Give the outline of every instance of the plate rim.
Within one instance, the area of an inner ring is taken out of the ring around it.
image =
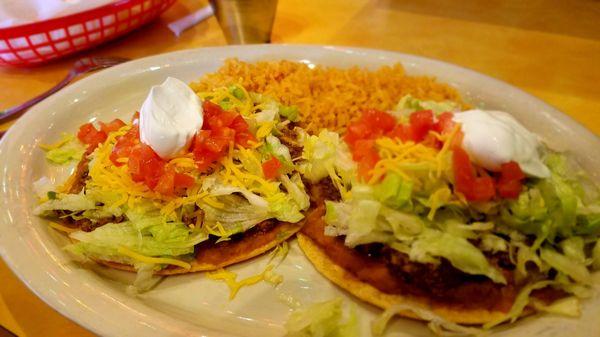
[[[345,46],[308,44],[279,44],[273,45],[266,44],[258,45],[205,47],[181,50],[148,56],[130,61],[90,75],[70,85],[32,108],[11,127],[0,142],[0,154],[4,153],[10,142],[19,142],[14,137],[41,113],[65,97],[76,93],[99,79],[116,76],[120,72],[132,76],[136,71],[147,70],[144,65],[155,60],[166,60],[171,57],[176,58],[186,54],[221,52],[230,51],[234,54],[244,55],[243,51],[251,50],[270,51],[277,55],[277,50],[302,50],[308,48],[315,52],[320,50],[331,53],[355,53],[373,55],[380,53],[397,58],[403,63],[408,62],[431,63],[460,72],[464,72],[509,91],[520,95],[543,107],[563,124],[568,124],[569,128],[576,128],[578,132],[582,132],[600,139],[596,134],[586,128],[572,117],[533,95],[511,84],[469,68],[440,60],[396,51]],[[62,315],[79,325],[95,333],[102,335],[112,335],[119,330],[112,329],[108,326],[92,322],[77,313],[76,307],[60,305],[58,297],[50,293],[43,286],[43,281],[29,279],[27,269],[19,264],[19,259],[13,252],[9,252],[4,244],[6,235],[0,233],[0,255],[12,272],[39,298]],[[170,331],[170,334],[177,333],[184,335],[189,335],[188,328],[193,328],[196,332],[199,327],[160,312],[153,308],[147,308],[168,318],[165,322],[172,321],[185,326],[175,331]],[[202,327],[203,332],[223,336],[224,332]],[[0,171],[5,171],[7,160],[0,157]],[[0,184],[5,185],[4,175],[0,175]],[[10,225],[1,220],[0,227]],[[244,59],[243,55],[237,57]],[[98,87],[93,90],[102,89]]]

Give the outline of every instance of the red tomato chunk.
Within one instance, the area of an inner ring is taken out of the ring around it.
[[[498,193],[501,197],[511,199],[517,198],[521,192],[522,188],[522,182],[525,178],[525,176],[517,162],[512,161],[507,163],[502,164],[499,178],[497,184]]]
[[[77,138],[83,143],[88,145],[88,152],[92,151],[100,144],[107,140],[107,135],[111,132],[116,131],[125,125],[125,123],[119,119],[116,119],[111,122],[107,124],[100,122],[100,130],[96,129],[92,123],[86,123],[80,126],[79,130],[77,134]]]
[[[202,173],[207,171],[217,162],[222,158],[227,155],[230,145],[235,144],[244,147],[248,147],[252,141],[256,141],[255,137],[250,133],[248,125],[240,114],[232,112],[224,111],[220,106],[208,101],[203,102],[204,117],[204,121],[202,129],[196,136],[193,142],[192,150],[198,168]]]
[[[262,163],[262,166],[263,174],[266,179],[271,180],[275,178],[279,175],[279,171],[282,166],[281,162],[274,156],[270,156],[272,157],[268,160]]]

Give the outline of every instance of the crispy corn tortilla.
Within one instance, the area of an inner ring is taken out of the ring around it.
[[[274,226],[268,230],[244,236],[237,240],[225,241],[218,243],[201,242],[202,249],[197,252],[195,260],[190,263],[192,268],[188,269],[180,267],[170,266],[156,272],[157,275],[171,275],[214,270],[247,260],[260,255],[270,250],[291,237],[301,229],[306,219],[304,219],[297,223],[279,222]],[[78,164],[73,173],[60,189],[66,193],[79,193],[84,186],[87,175],[87,168],[89,161],[86,153]],[[115,269],[136,272],[133,266],[115,262],[95,259],[95,262]]]
[[[465,308],[459,305],[443,304],[431,300],[422,296],[390,294],[382,291],[357,277],[339,265],[327,255],[325,251],[308,236],[300,231],[297,235],[299,245],[306,256],[321,274],[335,284],[360,299],[383,309],[387,309],[397,304],[412,305],[429,310],[449,321],[464,324],[483,324],[505,316],[505,311],[471,308]],[[326,187],[317,184],[311,186],[310,191],[312,206],[306,214],[306,221],[312,222],[321,221],[324,214],[324,201],[332,197],[332,191],[328,192]],[[415,319],[422,319],[411,311],[402,311],[397,315]],[[527,306],[521,316],[530,315],[534,311]]]
[[[294,224],[292,223],[280,222],[271,230],[265,233],[261,233],[243,238],[235,242],[230,243],[224,242],[213,244],[198,252],[195,260],[191,262],[191,268],[187,269],[180,267],[173,268],[169,267],[158,271],[154,274],[161,275],[171,275],[214,270],[251,259],[264,253],[270,250],[291,237],[299,231],[304,223],[304,220]],[[134,272],[135,270],[132,266],[108,261],[96,260],[97,263],[116,269]]]
[[[482,309],[467,309],[446,305],[442,306],[438,304],[433,305],[425,298],[418,297],[387,294],[360,280],[350,273],[338,265],[328,257],[326,253],[307,236],[299,232],[297,236],[300,247],[307,257],[318,271],[324,276],[332,282],[360,299],[383,309],[389,308],[396,304],[404,304],[417,306],[431,311],[449,321],[464,324],[482,324],[503,317],[505,313],[498,311],[493,311]],[[422,319],[411,311],[403,311],[397,314],[409,318]]]

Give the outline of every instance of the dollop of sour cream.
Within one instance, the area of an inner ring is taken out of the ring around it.
[[[528,130],[508,113],[500,111],[470,110],[454,114],[453,120],[461,125],[461,129],[464,135],[463,142],[464,149],[475,163],[491,171],[499,171],[502,164],[512,161],[517,162],[524,173],[530,176],[541,178],[546,178],[550,176],[550,171],[541,160],[539,149],[541,144],[539,138]]]
[[[200,99],[187,84],[175,78],[169,77],[161,85],[153,86],[143,104],[140,111],[139,125],[141,142],[149,146],[163,159],[171,158],[189,146],[196,132],[203,126],[203,111]]]

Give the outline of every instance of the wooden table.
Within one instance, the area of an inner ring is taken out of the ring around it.
[[[438,59],[465,66],[508,82],[544,100],[570,115],[596,133],[600,134],[600,14],[600,1],[496,1],[474,0],[454,1],[432,0],[407,1],[393,0],[280,0],[273,35],[273,43],[301,43],[358,46],[394,50]],[[157,21],[127,36],[90,52],[96,55],[114,55],[135,58],[182,49],[226,44],[215,18],[211,18],[175,38],[165,24],[207,4],[205,1],[181,0]],[[5,325],[21,336],[88,336],[92,334],[56,312],[31,293],[0,260],[0,324]],[[27,70],[0,69],[0,109],[20,103],[52,86],[64,76],[76,57],[41,67]]]

